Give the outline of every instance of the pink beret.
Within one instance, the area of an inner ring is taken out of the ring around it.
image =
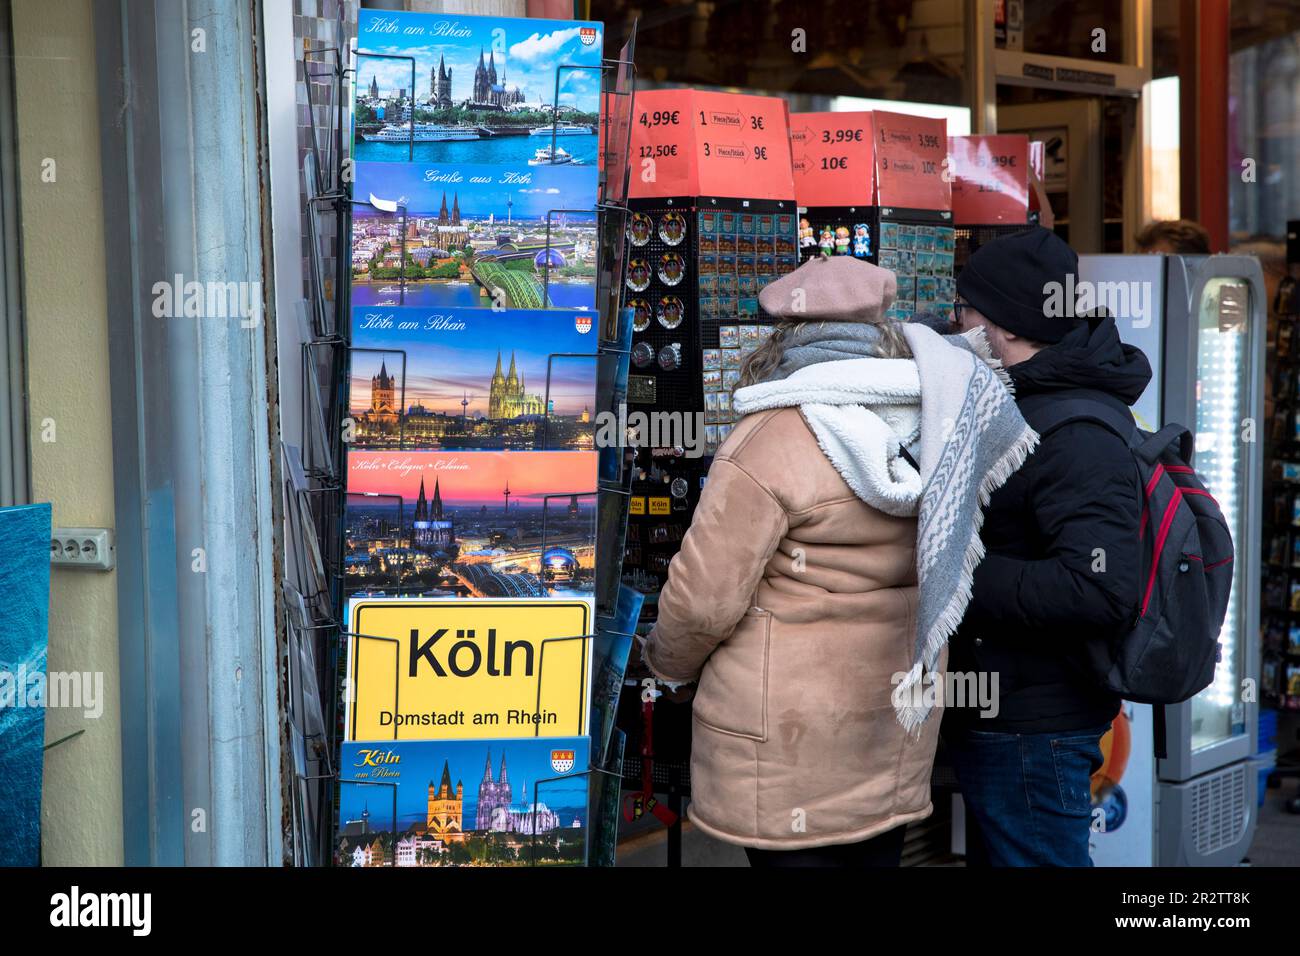
[[[819,256],[763,288],[759,296],[759,303],[764,312],[776,319],[798,321],[802,320],[880,322],[896,297],[896,278],[893,272],[849,256]]]

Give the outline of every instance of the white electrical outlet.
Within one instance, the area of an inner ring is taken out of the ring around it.
[[[50,549],[52,566],[58,567],[108,571],[115,566],[115,548],[112,530],[103,528],[53,528]]]

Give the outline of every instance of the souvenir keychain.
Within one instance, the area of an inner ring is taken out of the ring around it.
[[[821,228],[819,245],[821,252],[825,255],[830,255],[834,253],[835,245],[835,239],[831,228],[829,226]]]
[[[848,228],[844,226],[838,226],[835,231],[835,253],[838,255],[847,255],[850,250],[850,232]]]
[[[807,218],[801,218],[799,222],[799,231],[798,231],[800,247],[805,249],[817,246],[813,228]]]
[[[861,223],[854,225],[852,254],[858,258],[866,258],[871,255],[869,226]]]
[[[678,815],[658,801],[654,795],[653,782],[653,719],[654,701],[662,693],[655,688],[655,678],[649,677],[642,680],[642,709],[643,731],[641,746],[641,791],[624,796],[623,814],[626,821],[632,822],[651,812],[665,826],[673,826],[678,820]]]

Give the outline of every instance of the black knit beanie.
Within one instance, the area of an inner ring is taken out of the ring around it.
[[[1034,341],[1049,344],[1059,342],[1074,325],[1074,315],[1048,315],[1046,307],[1051,289],[1045,289],[1048,283],[1059,283],[1056,301],[1063,302],[1067,275],[1077,275],[1078,255],[1050,229],[1036,227],[1029,230],[997,238],[980,246],[970,257],[957,277],[956,284],[959,295],[992,322],[1007,331]],[[1069,288],[1075,287],[1072,279]]]

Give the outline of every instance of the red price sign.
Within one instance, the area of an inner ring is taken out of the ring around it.
[[[936,210],[951,209],[951,188],[943,165],[947,157],[946,120],[939,118],[927,118],[876,110],[874,114],[874,127],[877,203],[882,206]]]
[[[790,131],[796,202],[804,207],[870,205],[873,199],[874,147],[872,116],[871,112],[818,112],[790,114]]]
[[[1029,142],[1025,135],[984,135],[980,136],[955,136],[949,140],[950,166],[952,173],[952,203],[955,222],[973,224],[1026,223],[1028,204]]]
[[[779,98],[701,91],[693,94],[701,195],[729,196],[762,199],[791,199],[794,195],[785,100]]]
[[[690,111],[691,102],[690,91],[656,90],[637,92],[634,99],[630,148],[631,173],[629,191],[631,198],[698,195],[697,172],[692,157],[694,143]]]
[[[636,93],[632,142],[633,173],[630,194],[634,197],[686,196],[694,195],[788,200],[794,197],[786,105],[783,99],[691,90],[663,90]]]

